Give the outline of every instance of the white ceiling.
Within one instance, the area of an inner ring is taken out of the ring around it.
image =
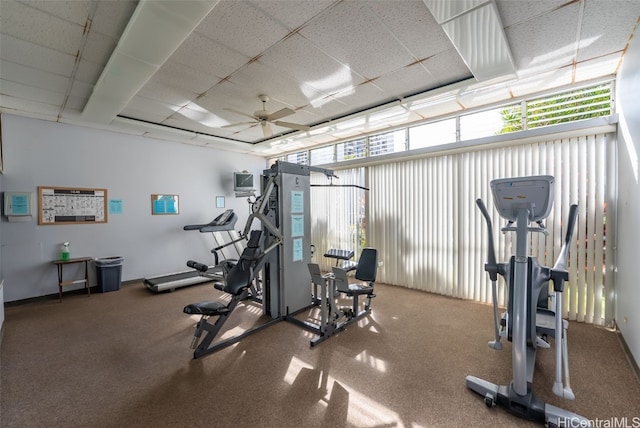
[[[269,156],[299,147],[310,147],[476,107],[616,74],[640,16],[640,0],[243,0],[183,1],[0,0],[0,112],[90,126],[186,143]],[[270,96],[265,108],[272,113],[287,107],[295,112],[281,120],[310,127],[307,133],[271,123],[272,137],[266,138],[258,122],[227,127],[234,124],[253,121],[249,116],[262,108],[259,94]]]

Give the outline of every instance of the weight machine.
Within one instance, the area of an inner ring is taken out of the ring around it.
[[[577,205],[571,205],[565,239],[558,259],[552,268],[541,266],[535,258],[528,255],[529,232],[546,232],[543,221],[549,214],[553,203],[554,179],[551,175],[492,180],[491,185],[494,203],[500,215],[508,221],[502,232],[516,232],[516,252],[507,263],[496,263],[492,224],[488,211],[480,198],[476,202],[486,222],[488,230],[488,261],[484,267],[492,282],[495,339],[489,342],[489,347],[498,350],[502,349],[500,338],[505,337],[512,342],[512,361],[513,381],[508,385],[497,385],[473,376],[466,376],[467,387],[484,397],[485,404],[489,407],[500,405],[510,412],[525,419],[543,422],[550,426],[590,426],[590,421],[576,414],[546,403],[532,394],[532,383],[537,347],[550,348],[547,337],[555,337],[555,359],[556,366],[553,392],[560,397],[573,399],[574,395],[569,382],[569,372],[566,337],[568,322],[562,319],[562,295],[564,284],[569,278],[566,264],[577,213]],[[503,277],[508,287],[508,309],[500,320],[498,316],[497,281],[498,274]],[[549,281],[553,281],[555,308],[548,308]]]
[[[195,303],[184,308],[184,313],[201,315],[194,338],[194,359],[209,354],[238,341],[244,337],[282,320],[291,322],[323,337],[326,325],[319,325],[294,318],[301,312],[319,304],[322,299],[312,292],[312,284],[308,267],[311,257],[310,194],[310,174],[316,171],[328,177],[334,177],[333,170],[278,161],[270,169],[264,170],[261,179],[261,194],[251,205],[251,213],[238,241],[252,235],[251,243],[245,250],[252,249],[251,256],[242,255],[244,269],[242,279],[231,284],[227,282],[218,282],[215,287],[232,295],[232,302],[228,304],[210,301]],[[239,300],[247,300],[250,296],[249,289],[260,280],[262,313],[269,321],[222,342],[213,342],[222,324],[235,308]],[[369,311],[375,277],[375,270],[370,287],[361,292],[355,292],[346,284],[347,294],[357,302],[357,295],[368,294],[366,313],[356,313],[351,318],[364,316]],[[218,316],[216,323],[213,327],[206,321],[211,316]],[[251,230],[256,219],[260,221],[261,229]],[[256,242],[256,232],[260,235],[259,252]],[[200,334],[207,330],[207,335],[200,341]],[[229,275],[234,275],[239,268],[235,267]],[[225,244],[231,245],[234,241]]]

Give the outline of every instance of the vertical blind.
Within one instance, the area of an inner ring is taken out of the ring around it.
[[[607,165],[616,152],[612,134],[600,134],[436,156],[378,165],[368,166],[366,177],[370,190],[367,195],[356,195],[353,190],[326,189],[322,195],[314,189],[312,196],[313,222],[313,240],[317,250],[334,247],[359,249],[365,240],[354,231],[363,220],[369,222],[365,244],[379,249],[379,260],[383,262],[378,272],[378,282],[408,287],[453,297],[491,303],[491,284],[483,268],[487,255],[487,229],[474,201],[482,197],[492,217],[498,261],[506,261],[515,250],[515,238],[512,232],[502,233],[501,229],[505,224],[494,207],[489,183],[492,179],[533,175],[551,175],[555,177],[554,206],[546,222],[548,234],[530,233],[530,253],[546,266],[553,266],[559,253],[571,204],[578,203],[579,213],[570,250],[569,268],[570,278],[564,294],[564,316],[574,320],[603,325],[611,322],[613,314],[613,275],[606,263],[612,255],[614,236],[610,218],[610,243],[606,246],[607,204],[611,206],[613,183],[607,183]],[[338,171],[342,183],[364,184],[364,168]],[[502,306],[506,303],[505,285],[500,279],[499,301]],[[360,205],[368,205],[366,213]]]

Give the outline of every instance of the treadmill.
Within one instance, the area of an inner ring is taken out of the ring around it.
[[[216,280],[223,280],[223,271],[218,265],[218,255],[216,250],[221,247],[218,246],[212,250],[217,265],[210,266],[206,272],[202,272],[195,269],[148,277],[144,278],[143,282],[147,289],[155,293],[167,291],[173,291],[177,288]],[[215,233],[227,231],[232,239],[231,232],[235,230],[235,225],[238,219],[238,215],[234,213],[232,209],[228,209],[209,223],[204,224],[187,225],[182,229],[186,231],[193,230],[197,230],[203,233],[211,232],[218,243]]]

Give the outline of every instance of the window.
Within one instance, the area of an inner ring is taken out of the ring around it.
[[[411,150],[426,147],[430,147],[450,143],[456,141],[456,118],[452,118],[436,122],[429,123],[422,125],[409,128],[409,149]]]
[[[406,130],[402,130],[381,134],[373,135],[369,137],[369,156],[374,156],[397,152],[406,150]]]
[[[366,157],[367,150],[366,149],[366,138],[361,138],[349,141],[342,143],[337,144],[337,162],[353,159],[363,158]]]
[[[318,165],[332,163],[334,162],[334,145],[313,149],[310,152],[311,159],[310,160],[310,165]]]

